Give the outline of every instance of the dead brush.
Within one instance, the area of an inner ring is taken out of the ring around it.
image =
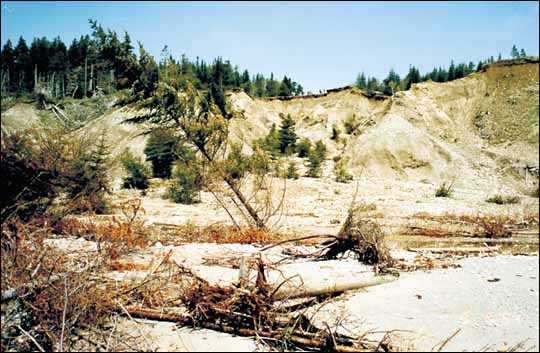
[[[187,315],[166,315],[168,321],[175,321],[183,325],[212,329],[243,336],[255,336],[266,344],[279,349],[292,349],[334,351],[353,351],[367,348],[366,342],[331,331],[329,327],[322,329],[316,328],[305,315],[294,311],[293,306],[287,307],[276,302],[273,295],[277,291],[272,289],[266,284],[265,265],[260,258],[257,264],[257,279],[254,285],[223,287],[212,285],[203,279],[190,272],[185,274],[193,279],[192,284],[181,293],[180,299],[187,309]],[[164,317],[155,311],[135,309],[133,313],[138,314],[142,317]]]
[[[364,219],[361,215],[363,208],[361,205],[350,209],[343,225],[337,236],[333,240],[329,240],[322,245],[326,245],[326,251],[318,258],[324,260],[335,259],[341,254],[350,251],[356,255],[359,261],[369,265],[376,265],[376,273],[381,269],[390,268],[393,260],[384,242],[384,234],[378,224],[372,221]]]
[[[96,214],[91,214],[83,219],[70,217],[62,220],[57,223],[54,230],[58,234],[62,234],[74,237],[81,237],[87,240],[97,242],[99,252],[105,252],[110,258],[115,259],[122,253],[134,248],[142,248],[149,244],[149,231],[144,225],[144,209],[142,209],[140,198],[123,202],[114,207],[122,212],[119,216],[113,215],[109,221],[98,221]]]
[[[440,225],[431,227],[413,226],[408,226],[407,229],[415,235],[435,237],[475,237],[498,238],[506,238],[512,236],[512,231],[518,229],[523,229],[529,227],[533,227],[538,225],[538,213],[525,213],[527,214],[517,216],[503,215],[474,215],[466,214],[462,215],[448,214],[438,216],[420,217],[437,223]],[[442,225],[457,225],[460,227],[452,230],[448,229]]]
[[[286,235],[266,229],[261,229],[254,227],[239,227],[227,225],[212,225],[204,227],[198,226],[190,222],[176,228],[173,234],[165,240],[176,242],[179,240],[185,242],[229,244],[229,243],[250,244],[269,244],[283,239]]]
[[[479,217],[476,222],[478,233],[482,236],[489,238],[507,238],[512,236],[512,232],[509,228],[509,220],[507,217],[499,216],[494,216],[492,217]]]
[[[8,228],[17,235],[11,241],[3,227],[2,232],[3,245],[1,257],[2,269],[2,333],[1,338],[2,350],[45,350],[49,351],[69,349],[71,333],[78,327],[86,325],[97,325],[112,311],[113,305],[112,298],[114,291],[110,282],[96,275],[106,267],[102,258],[87,254],[80,254],[77,259],[46,245],[44,239],[51,231],[45,219],[36,219],[23,223],[11,220]]]

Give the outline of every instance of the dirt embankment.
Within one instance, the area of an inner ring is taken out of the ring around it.
[[[455,178],[465,186],[483,180],[487,181],[484,186],[505,185],[522,190],[535,177],[525,173],[534,173],[538,166],[538,60],[506,61],[488,66],[483,72],[473,74],[465,78],[445,83],[427,82],[415,85],[408,91],[400,92],[388,99],[371,99],[352,87],[341,88],[319,96],[286,100],[255,99],[242,92],[234,92],[229,95],[235,107],[245,111],[246,119],[233,122],[231,132],[233,139],[242,140],[248,145],[252,139],[267,133],[273,123],[279,124],[281,114],[290,114],[295,119],[298,135],[314,140],[321,139],[329,146],[330,156],[343,156],[354,173],[384,178],[400,178],[435,182]],[[360,127],[351,134],[346,133],[344,124],[347,119],[354,119]],[[342,132],[338,141],[331,139],[333,126]]]

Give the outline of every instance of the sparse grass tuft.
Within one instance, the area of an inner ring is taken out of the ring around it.
[[[340,159],[337,163],[334,164],[334,172],[336,176],[336,181],[342,183],[347,183],[353,180],[353,175],[347,172],[344,160]]]
[[[499,205],[506,204],[516,204],[520,202],[520,198],[517,196],[506,196],[498,194],[496,194],[486,199],[486,202],[490,203],[494,203]]]
[[[454,181],[450,182],[444,181],[437,189],[435,195],[437,197],[449,197],[453,194],[454,188]]]

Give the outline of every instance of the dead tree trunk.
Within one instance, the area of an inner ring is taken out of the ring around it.
[[[222,177],[227,184],[242,204],[245,208],[255,223],[256,227],[259,229],[265,228],[265,224],[264,222],[257,213],[251,206],[238,187],[232,178],[227,175],[220,169],[219,171]],[[213,158],[208,154],[204,147],[198,147],[203,155],[209,162],[213,162]]]
[[[85,98],[87,95],[88,90],[87,81],[87,56],[85,59],[84,83],[83,94]]]
[[[89,91],[92,92],[94,84],[93,83],[93,75],[94,75],[93,71],[94,71],[93,67],[94,67],[92,63],[91,68],[89,84]]]
[[[35,65],[34,76],[34,92],[37,92],[38,82],[38,75],[37,64]]]

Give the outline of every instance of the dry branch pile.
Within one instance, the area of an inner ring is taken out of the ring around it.
[[[106,337],[113,315],[129,315],[142,318],[166,320],[193,327],[200,327],[257,338],[262,342],[279,349],[287,349],[349,351],[383,349],[387,345],[338,334],[328,327],[316,328],[302,310],[328,297],[331,292],[301,293],[312,298],[300,305],[289,305],[286,300],[296,297],[292,292],[285,296],[279,293],[282,284],[276,286],[268,284],[264,270],[272,265],[251,259],[248,266],[255,266],[258,274],[255,283],[244,282],[235,286],[223,287],[212,285],[172,259],[170,252],[149,264],[139,264],[120,259],[122,253],[126,254],[136,248],[143,248],[150,242],[140,215],[142,211],[139,201],[133,200],[118,206],[122,216],[99,222],[70,218],[54,225],[54,229],[43,219],[32,222],[15,222],[2,230],[2,350],[71,350],[81,343],[81,330],[91,329]],[[361,222],[352,211],[340,234],[324,247],[325,251],[319,254],[318,260],[333,258],[349,250],[357,254],[361,261],[371,264],[389,260],[382,245],[382,232],[374,224]],[[53,233],[84,238],[101,244],[97,252],[83,253],[50,248],[45,241]],[[117,283],[107,275],[112,271],[146,271],[146,276],[135,283]],[[261,241],[262,230],[250,229],[247,235]],[[108,345],[85,338],[93,347],[101,349]],[[236,231],[234,237],[246,236],[246,230]],[[185,313],[181,314],[169,308],[185,308]],[[207,234],[217,233],[217,227]]]

